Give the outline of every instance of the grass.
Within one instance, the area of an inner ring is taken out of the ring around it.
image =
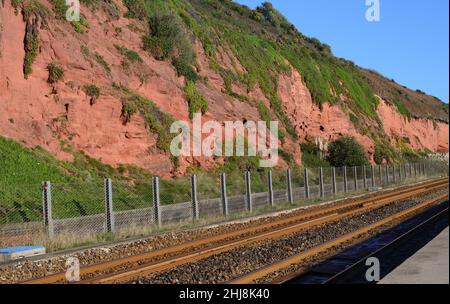
[[[83,86],[83,90],[86,94],[86,95],[90,97],[90,104],[93,105],[95,104],[97,100],[100,96],[101,92],[100,88],[93,84],[89,85],[87,85]]]
[[[104,70],[109,74],[111,73],[111,69],[108,63],[103,57],[103,56],[97,53],[95,53],[94,56],[94,60],[103,67]]]
[[[64,69],[59,65],[55,63],[50,63],[47,67],[48,72],[49,72],[48,81],[51,85],[52,84],[56,83],[63,78],[64,74]]]
[[[130,50],[125,47],[121,45],[116,45],[118,44],[114,45],[118,52],[127,60],[131,63],[133,64],[136,63],[142,63],[143,61],[139,54],[137,52]]]
[[[398,100],[396,99],[392,101],[395,107],[399,114],[403,116],[409,120],[411,119],[411,114],[404,104]]]
[[[125,88],[119,88],[125,95],[122,99],[122,116],[125,123],[129,122],[134,114],[138,113],[143,117],[150,131],[151,131],[158,135],[158,139],[156,145],[157,148],[164,152],[168,153],[170,150],[170,143],[173,137],[168,131],[171,125],[174,121],[173,117],[161,110],[156,104],[149,100],[132,92]]]

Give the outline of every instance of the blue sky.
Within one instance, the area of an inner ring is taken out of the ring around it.
[[[365,15],[367,9],[366,0],[272,0],[273,5],[280,11],[305,35],[315,37],[331,46],[334,54],[353,61],[360,66],[376,70],[387,77],[412,89],[420,89],[427,93],[438,97],[445,102],[449,101],[449,0],[380,0],[380,22],[366,22]],[[238,2],[253,8],[260,4],[263,0],[238,0]]]

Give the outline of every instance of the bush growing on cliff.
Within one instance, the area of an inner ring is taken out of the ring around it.
[[[368,165],[369,163],[363,148],[354,138],[350,137],[342,137],[330,143],[328,151],[329,153],[328,160],[331,165],[335,167],[352,166],[357,166]]]
[[[375,146],[374,159],[375,163],[377,164],[381,164],[384,162],[390,163],[394,161],[396,152],[394,150],[390,145],[391,144],[381,141],[377,141]]]
[[[25,80],[31,74],[32,70],[32,65],[36,58],[39,52],[40,46],[40,42],[39,37],[38,28],[36,23],[27,23],[26,28],[26,32],[24,42],[25,56],[24,61],[24,65],[23,69]]]
[[[101,92],[99,88],[95,85],[85,85],[84,87],[83,85],[83,90],[86,94],[86,95],[90,97],[90,103],[91,105],[95,104],[100,95]]]
[[[121,55],[125,57],[129,62],[134,63],[142,63],[143,61],[139,54],[137,52],[130,50],[127,48],[123,46],[119,45],[116,44],[115,47]]]
[[[202,114],[205,114],[208,110],[208,104],[205,98],[204,97],[197,89],[194,82],[190,81],[188,81],[185,88],[185,92],[187,96],[187,100],[189,105],[189,116],[192,120],[193,119],[194,114],[199,112],[200,110]]]
[[[57,83],[64,75],[64,70],[62,67],[55,63],[50,63],[47,67],[48,73],[49,71],[48,82],[51,84]]]
[[[198,79],[199,77],[198,75],[191,66],[182,60],[178,59],[180,58],[175,58],[172,62],[172,63],[175,68],[177,72],[178,76],[184,76],[187,80],[195,83]]]
[[[170,127],[174,120],[171,116],[163,111],[155,104],[151,101],[140,96],[132,92],[125,88],[120,88],[126,96],[121,99],[122,103],[122,116],[125,123],[129,122],[135,113],[139,113],[144,119],[149,129],[153,132],[158,135],[158,137],[156,145],[158,149],[165,152],[169,152],[170,148],[170,144],[174,134],[169,134]],[[172,157],[173,164],[176,165],[178,159]]]
[[[100,54],[96,53],[94,55],[94,59],[96,60],[98,64],[100,64],[107,73],[111,73],[111,69],[108,63]]]
[[[320,152],[317,146],[313,143],[304,143],[300,145],[302,154],[302,162],[303,166],[310,168],[326,167],[330,167],[330,163],[326,160],[320,158],[319,155]]]

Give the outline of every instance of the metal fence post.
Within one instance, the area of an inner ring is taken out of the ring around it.
[[[229,212],[228,207],[228,199],[227,195],[226,178],[226,173],[221,173],[220,177],[221,179],[221,193],[222,211],[224,216],[228,216]]]
[[[273,185],[273,181],[272,172],[270,169],[268,172],[268,199],[269,205],[273,207],[274,205],[274,200]]]
[[[305,189],[305,195],[306,199],[309,199],[310,197],[309,180],[308,170],[309,169],[305,168],[304,173],[305,187],[304,185]]]
[[[194,221],[199,219],[199,209],[197,195],[197,179],[195,174],[191,176],[191,191],[192,209],[192,213],[193,219]]]
[[[398,174],[400,175],[398,175],[400,183],[402,180],[402,164],[399,164],[398,169]]]
[[[323,169],[321,166],[319,169],[319,182],[320,192],[320,196],[322,199],[325,195],[324,190],[324,182]]]
[[[336,175],[336,168],[334,167],[332,167],[332,183],[333,195],[336,195],[337,194],[337,190]]]
[[[379,182],[379,186],[382,186],[383,185],[382,176],[382,165],[378,165]]]
[[[106,232],[114,232],[115,228],[115,224],[114,217],[113,208],[112,187],[112,180],[108,178],[104,180],[104,196],[105,204],[106,226]]]
[[[246,173],[246,196],[247,210],[250,212],[254,211],[253,210],[252,202],[251,183],[251,173],[252,172],[248,171]]]
[[[51,183],[52,182],[48,181],[42,184],[43,204],[43,214],[44,226],[46,227],[48,236],[49,238],[53,238],[54,236],[54,228],[52,216],[52,198]]]
[[[396,166],[394,163],[392,167],[393,171],[393,183],[396,183],[396,171],[395,168],[396,170]]]
[[[408,164],[409,170],[409,177],[412,178],[412,164]]]
[[[292,169],[288,168],[286,173],[287,177],[287,195],[289,204],[294,204],[293,196],[292,183],[292,179],[291,170]]]
[[[414,177],[416,180],[417,176],[417,163],[414,163]]]
[[[153,177],[152,183],[153,199],[153,207],[154,223],[159,227],[163,226],[162,225],[161,211],[160,200],[159,179],[159,177]]]
[[[386,185],[389,185],[390,179],[389,181],[390,177],[389,168],[389,164],[386,164]]]
[[[348,187],[347,172],[347,167],[345,166],[343,167],[344,183],[344,192],[347,193],[348,191]]]
[[[363,166],[363,176],[364,180],[363,181],[364,189],[368,188],[367,187],[367,177],[366,170],[366,166]]]
[[[353,167],[354,181],[354,190],[357,191],[358,189],[358,180],[357,171],[357,167],[355,167],[357,166]]]
[[[371,167],[371,180],[372,184],[371,185],[373,189],[375,186],[375,170],[373,164]]]

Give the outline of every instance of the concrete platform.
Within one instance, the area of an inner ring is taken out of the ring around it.
[[[448,227],[434,239],[421,249],[392,272],[381,280],[380,284],[449,284],[449,229]]]
[[[28,257],[30,257],[45,254],[46,251],[44,246],[18,246],[16,247],[4,248],[0,248],[0,263],[3,263]]]

